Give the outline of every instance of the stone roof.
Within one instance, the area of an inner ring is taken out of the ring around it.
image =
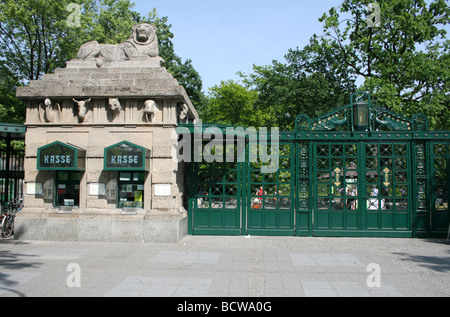
[[[52,99],[79,98],[146,98],[178,99],[187,105],[194,117],[199,117],[185,90],[163,66],[164,60],[158,56],[137,60],[125,60],[104,62],[101,66],[93,59],[87,60],[74,59],[68,62],[66,68],[55,69],[55,73],[43,75],[42,79],[30,81],[29,87],[18,87],[16,93],[17,97],[23,99],[43,99],[48,98]]]

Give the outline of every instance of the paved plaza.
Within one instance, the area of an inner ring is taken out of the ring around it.
[[[103,297],[219,297],[223,299],[234,297],[386,297],[415,297],[420,296],[445,297],[450,296],[450,244],[443,240],[390,239],[262,237],[218,237],[188,236],[179,243],[171,244],[123,244],[34,242],[7,240],[0,240],[0,296],[46,297],[50,296]]]

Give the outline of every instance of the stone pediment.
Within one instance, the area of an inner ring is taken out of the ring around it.
[[[17,97],[25,99],[59,98],[68,97],[79,98],[118,97],[146,98],[151,97],[182,98],[185,103],[191,103],[184,89],[165,68],[161,66],[162,58],[155,57],[146,60],[120,61],[105,63],[101,68],[96,66],[95,60],[73,60],[68,62],[66,68],[56,69],[54,74],[45,74],[42,79],[31,81],[28,87],[17,87]]]

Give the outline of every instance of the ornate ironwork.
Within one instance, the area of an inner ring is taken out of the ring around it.
[[[446,235],[450,217],[450,131],[429,131],[427,117],[421,113],[408,118],[372,103],[370,96],[362,91],[351,96],[349,104],[319,118],[311,119],[306,115],[299,115],[295,122],[295,132],[280,132],[279,169],[272,173],[261,173],[262,162],[247,161],[240,165],[216,168],[195,162],[193,170],[195,204],[192,217],[194,234],[210,234],[228,232],[231,227],[234,233],[270,235],[412,237],[437,237]],[[248,143],[253,139],[247,134]],[[206,192],[198,191],[206,187]],[[227,178],[222,180],[224,174]]]

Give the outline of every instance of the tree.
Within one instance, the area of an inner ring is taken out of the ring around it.
[[[295,118],[300,114],[306,114],[312,118],[323,114],[345,103],[351,93],[355,91],[354,79],[346,77],[342,79],[329,69],[321,69],[318,64],[323,56],[312,57],[310,46],[300,51],[292,51],[286,56],[287,64],[283,64],[275,61],[269,66],[254,66],[254,73],[246,77],[245,82],[258,92],[257,106],[265,109],[271,115],[267,126],[276,126],[283,130],[293,130],[295,123]]]
[[[0,122],[5,123],[23,123],[25,117],[26,111],[26,103],[16,98],[15,92],[17,85],[17,81],[13,78],[9,76],[0,76]]]
[[[194,105],[199,104],[204,101],[201,78],[192,65],[192,61],[188,59],[184,62],[175,54],[171,40],[174,36],[170,31],[171,25],[167,25],[167,17],[159,18],[154,8],[147,18],[132,10],[135,4],[127,0],[0,0],[0,76],[9,78],[15,82],[14,86],[27,84],[31,80],[39,79],[43,74],[53,72],[55,68],[63,68],[68,60],[75,58],[79,48],[83,43],[95,40],[102,44],[115,44],[120,43],[128,39],[131,33],[131,29],[134,24],[146,22],[157,24],[161,55],[165,59],[168,70],[185,88]]]
[[[270,66],[254,66],[254,73],[247,76],[243,75],[245,83],[257,91],[258,95],[257,106],[266,108],[271,115],[271,119],[269,125],[278,127],[282,130],[293,130],[295,123],[295,118],[300,114],[306,114],[312,118],[323,115],[347,103],[351,94],[356,92],[356,82],[357,76],[352,73],[341,63],[336,58],[331,41],[325,39],[321,41],[314,35],[307,46],[301,49],[291,49],[285,56],[285,64],[274,60]]]
[[[130,34],[130,31],[135,24],[141,23],[142,18],[139,13],[132,10],[135,4],[129,1],[131,0],[103,0],[94,2],[91,8],[94,9],[93,15],[89,19],[89,30],[82,42],[92,41],[96,41],[102,44],[117,44],[122,42],[129,38]]]
[[[373,24],[372,20],[367,21],[367,15],[371,18],[378,13],[366,11],[372,0],[344,0],[339,9],[333,8],[319,20],[324,22],[324,36],[320,38],[315,35],[312,39],[320,46],[329,46],[332,58],[342,66],[341,73],[346,72],[363,79],[362,89],[372,94],[379,104],[399,113],[410,116],[416,113],[427,114],[432,128],[450,129],[450,92],[449,88],[450,70],[449,50],[450,42],[446,37],[445,25],[450,21],[450,8],[444,0],[435,0],[429,4],[422,0],[378,0],[379,9],[378,26]],[[340,14],[351,17],[342,21]]]
[[[258,96],[256,91],[248,89],[242,85],[232,80],[222,81],[220,86],[215,86],[210,89],[209,103],[208,111],[204,113],[205,117],[203,119],[211,123],[218,123],[244,127],[256,127],[263,126],[268,119],[268,114],[266,113],[255,105]]]
[[[0,49],[1,53],[0,64],[5,73],[13,74],[17,79],[19,83],[25,83],[31,80],[39,79],[42,74],[50,72],[59,67],[63,67],[65,62],[75,50],[74,45],[78,45],[77,34],[66,23],[69,13],[66,8],[72,0],[53,1],[43,0],[23,0],[19,1],[9,0],[0,0]],[[82,18],[84,27],[87,18]]]
[[[449,23],[450,9],[444,0],[435,0],[429,5],[423,0],[344,0],[339,8],[332,8],[319,19],[324,25],[324,33],[319,36],[315,34],[311,37],[309,44],[303,48],[291,49],[285,57],[286,63],[275,61],[269,66],[254,66],[254,74],[245,77],[245,82],[259,93],[257,105],[272,108],[274,123],[285,129],[291,129],[296,115],[302,113],[315,117],[344,105],[349,101],[349,95],[355,92],[358,83],[360,89],[369,92],[379,105],[408,116],[423,112],[428,116],[431,127],[442,129],[450,129],[450,95],[449,91],[450,73],[450,64],[449,55],[450,41],[446,39],[444,26]],[[375,10],[378,3],[380,11]]]

